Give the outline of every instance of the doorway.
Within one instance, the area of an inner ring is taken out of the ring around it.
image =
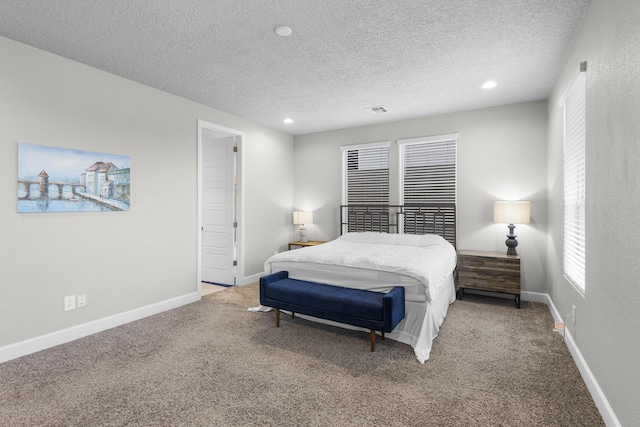
[[[199,229],[198,246],[198,291],[202,292],[202,283],[229,286],[239,285],[238,278],[243,278],[243,221],[242,196],[243,180],[242,176],[243,154],[243,133],[198,119],[198,225]]]

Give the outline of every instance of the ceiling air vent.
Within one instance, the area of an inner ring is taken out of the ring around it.
[[[386,113],[389,111],[383,106],[376,106],[372,107],[364,108],[364,110],[370,114],[379,114]]]

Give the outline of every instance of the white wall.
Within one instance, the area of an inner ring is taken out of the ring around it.
[[[5,346],[184,295],[194,294],[197,289],[197,119],[245,132],[245,275],[261,273],[264,261],[272,252],[271,245],[264,243],[281,240],[291,229],[282,219],[291,212],[293,197],[291,164],[293,159],[293,137],[245,120],[0,37],[0,183],[0,331],[0,350]],[[19,142],[127,155],[131,157],[131,208],[130,212],[17,214],[17,146]],[[67,312],[62,311],[64,295],[87,294],[87,307]]]
[[[640,232],[636,225],[640,208],[640,74],[640,3],[635,0],[594,0],[549,101],[548,191],[549,195],[549,272],[550,294],[561,314],[570,313],[571,305],[577,306],[576,324],[567,324],[579,349],[622,426],[637,425],[640,418],[640,369],[638,359],[640,352],[640,309]],[[587,199],[586,222],[586,292],[584,296],[565,280],[562,274],[562,111],[559,105],[559,99],[582,61],[587,61],[586,86],[586,177]]]
[[[258,132],[253,137],[255,142],[247,152],[250,156],[246,166],[249,176],[246,181],[249,188],[245,193],[245,215],[247,224],[245,228],[245,253],[247,261],[245,276],[253,276],[251,280],[256,280],[256,275],[264,273],[264,263],[269,256],[286,249],[290,235],[293,206],[293,137],[287,134],[286,139],[287,143],[274,143],[273,138],[267,133]]]
[[[505,241],[508,230],[505,224],[493,224],[493,200],[529,200],[533,203],[531,225],[520,225],[516,228],[519,244],[518,251],[522,258],[522,286],[525,291],[547,292],[544,271],[546,267],[546,229],[547,225],[546,176],[547,107],[545,100],[525,103],[464,112],[305,135],[295,137],[295,165],[294,208],[314,211],[314,225],[308,225],[310,240],[328,240],[339,236],[339,206],[341,202],[341,145],[391,140],[390,157],[391,188],[395,190],[398,185],[398,139],[454,133],[459,133],[458,150],[458,217],[457,240],[459,249],[472,249],[506,251]],[[391,202],[397,203],[397,194]]]

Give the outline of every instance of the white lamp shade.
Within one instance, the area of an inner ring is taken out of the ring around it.
[[[530,224],[530,201],[494,201],[494,223],[519,224]]]
[[[311,211],[294,211],[293,214],[293,223],[296,224],[312,224],[313,222],[313,212]]]

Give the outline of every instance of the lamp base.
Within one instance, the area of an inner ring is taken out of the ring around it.
[[[299,230],[299,241],[302,242],[307,242],[308,240],[307,230],[305,226],[304,225],[300,225]]]
[[[509,234],[506,235],[507,239],[505,243],[508,248],[507,253],[507,255],[511,255],[516,256],[517,252],[515,248],[517,247],[518,243],[516,239],[517,235],[514,234],[515,225],[513,224],[509,224],[508,226],[509,230]]]

